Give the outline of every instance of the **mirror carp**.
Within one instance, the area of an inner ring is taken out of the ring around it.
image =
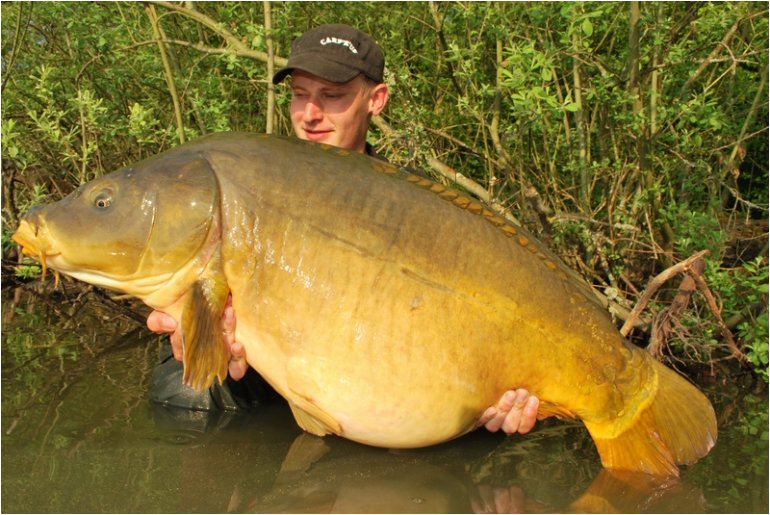
[[[185,382],[199,389],[226,377],[229,353],[221,331],[221,314],[229,294],[237,317],[236,338],[246,349],[247,361],[287,400],[300,427],[316,435],[334,434],[368,445],[397,448],[427,447],[473,431],[481,414],[507,389],[523,387],[541,398],[540,414],[579,419],[590,432],[605,468],[678,476],[678,464],[691,464],[708,453],[718,437],[715,415],[709,400],[686,380],[625,340],[589,287],[533,236],[464,194],[367,156],[291,138],[243,133],[222,133],[206,136],[87,183],[60,201],[28,212],[13,238],[43,266],[95,285],[129,294],[179,319],[183,331]]]

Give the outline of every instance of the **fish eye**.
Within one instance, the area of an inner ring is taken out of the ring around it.
[[[105,209],[109,207],[112,203],[112,190],[107,189],[100,192],[94,197],[93,204],[96,207],[100,209]]]

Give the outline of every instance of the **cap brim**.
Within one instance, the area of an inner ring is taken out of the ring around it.
[[[346,65],[329,60],[327,56],[323,55],[321,56],[307,53],[296,57],[290,60],[287,66],[275,73],[272,79],[273,84],[279,84],[290,74],[295,70],[300,70],[311,74],[333,83],[344,83],[351,80],[362,72],[359,70]]]
[[[293,70],[295,68],[289,67],[284,67],[274,74],[272,81],[273,84],[276,85],[283,81]]]

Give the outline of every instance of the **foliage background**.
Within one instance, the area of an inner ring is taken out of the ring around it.
[[[639,299],[650,278],[701,250],[709,250],[703,275],[717,301],[718,317],[700,292],[690,296],[685,310],[673,312],[680,275],[655,293],[631,337],[681,365],[702,363],[711,371],[735,374],[734,364],[741,360],[766,381],[768,357],[768,83],[768,14],[766,2],[524,2],[502,3],[466,2],[148,2],[2,2],[2,58],[3,272],[34,275],[8,239],[23,212],[35,203],[56,200],[84,182],[208,132],[231,130],[291,133],[286,113],[288,91],[270,86],[270,71],[281,64],[296,36],[321,23],[346,22],[372,34],[385,49],[391,102],[376,123],[369,140],[394,163],[425,169],[445,184],[463,178],[462,186],[538,234],[606,298],[621,322]],[[736,346],[731,347],[723,328],[735,335]]]

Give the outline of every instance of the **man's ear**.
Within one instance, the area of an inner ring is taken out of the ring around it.
[[[387,85],[383,83],[380,83],[370,89],[369,110],[371,115],[376,116],[380,114],[386,105],[389,97],[389,93]]]

